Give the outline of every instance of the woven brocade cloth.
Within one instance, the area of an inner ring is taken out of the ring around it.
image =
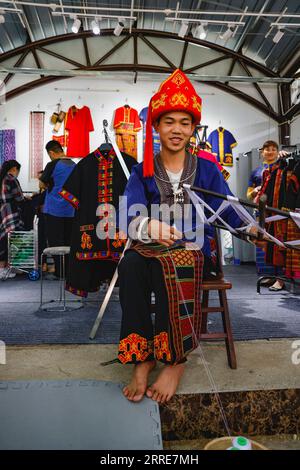
[[[198,346],[201,324],[201,292],[203,261],[203,255],[201,251],[196,249],[188,250],[183,247],[168,249],[154,243],[146,245],[138,242],[131,250],[146,258],[156,259],[160,263],[162,271],[162,283],[165,287],[167,295],[168,309],[165,313],[168,317],[168,331],[160,331],[157,327],[152,338],[147,338],[139,332],[134,332],[126,337],[121,338],[118,358],[121,363],[134,363],[145,360],[159,360],[165,363],[175,364],[184,361],[187,355]]]

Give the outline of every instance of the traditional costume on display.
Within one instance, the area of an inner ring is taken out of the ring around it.
[[[228,166],[233,166],[233,159],[232,150],[237,144],[237,143],[233,135],[227,130],[222,127],[219,128],[210,133],[206,143],[210,148],[212,152],[217,158],[221,165]]]
[[[15,160],[16,158],[16,149],[15,130],[13,129],[2,129],[4,130],[0,130],[0,166],[6,161],[11,160]]]
[[[110,238],[111,229],[115,224],[113,219],[109,220],[110,225],[104,228],[107,232],[107,238],[101,239],[96,235],[97,225],[103,220],[103,215],[97,213],[97,209],[107,203],[117,208],[119,201],[119,196],[123,194],[127,181],[120,164],[113,150],[108,153],[102,153],[97,149],[78,163],[65,183],[60,195],[76,209],[72,233],[71,248],[69,266],[69,271],[67,275],[67,290],[77,295],[86,297],[88,293],[98,290],[102,281],[109,279],[115,270],[126,241],[119,239],[118,233],[116,239]],[[123,155],[129,171],[136,162],[131,156]],[[114,215],[108,214],[108,218]]]
[[[84,106],[80,109],[73,105],[68,111],[66,120],[65,125],[65,130],[68,131],[68,142],[66,155],[69,157],[84,157],[89,154],[90,150],[89,136],[90,132],[94,131],[94,128],[90,110],[87,106]]]
[[[143,148],[145,147],[146,133],[146,125],[148,113],[148,107],[144,107],[141,111],[139,115],[140,121],[142,122],[143,126]],[[160,138],[158,133],[154,130],[153,131],[153,151],[155,156],[160,150]]]
[[[123,152],[137,159],[137,132],[142,129],[142,126],[137,111],[128,105],[124,106],[116,109],[115,114],[113,126],[115,131],[116,142],[121,152]]]
[[[201,307],[200,302],[203,265],[205,261],[210,259],[210,243],[207,235],[211,235],[211,227],[205,233],[202,251],[197,246],[187,250],[184,244],[168,249],[159,244],[138,242],[127,251],[119,266],[119,294],[123,313],[118,358],[121,363],[135,363],[156,359],[168,364],[175,364],[185,361],[186,355],[197,347],[201,321]],[[175,203],[174,216],[175,222],[178,207],[190,203],[189,197],[183,187],[184,182],[224,194],[231,194],[227,184],[215,163],[187,152],[182,174],[175,190],[158,154],[153,160],[152,124],[164,113],[174,111],[182,111],[191,114],[195,124],[199,123],[201,116],[201,99],[184,73],[177,69],[161,86],[150,102],[146,130],[146,140],[144,162],[134,167],[124,194],[127,198],[127,208],[140,203],[150,211],[150,205],[164,203],[170,206]],[[222,215],[232,227],[242,226],[242,222],[233,209],[229,208]],[[221,200],[213,197],[202,195],[203,199],[215,210],[220,206]],[[154,291],[156,300],[155,323],[154,328],[151,319],[151,295]],[[139,223],[143,224],[138,217],[127,217],[129,228],[137,223],[137,230],[140,231]],[[195,206],[189,205],[192,212],[192,226],[195,231],[196,219]],[[121,204],[120,216],[124,207]]]
[[[275,163],[270,170],[264,170],[263,177],[262,188],[259,195],[267,194],[267,204],[279,209],[295,211],[300,208],[300,199],[299,195],[300,183],[300,167],[299,160],[292,158],[288,160],[280,160]],[[290,278],[300,278],[300,252],[296,250],[285,250],[278,246],[270,243],[264,243],[264,247],[266,263],[277,267],[284,268],[284,274]],[[271,222],[266,224],[267,231],[281,241],[300,240],[300,229],[291,218]]]

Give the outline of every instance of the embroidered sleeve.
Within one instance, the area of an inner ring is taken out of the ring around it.
[[[81,184],[81,173],[79,164],[77,164],[65,182],[62,189],[59,193],[61,197],[62,197],[72,205],[76,209],[78,209],[80,204]]]

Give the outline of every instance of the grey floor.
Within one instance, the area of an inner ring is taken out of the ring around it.
[[[0,283],[0,339],[11,345],[34,344],[80,344],[99,343],[104,344],[117,343],[119,338],[121,312],[117,292],[113,294],[95,340],[89,340],[89,334],[99,310],[104,293],[100,292],[89,296],[82,309],[65,312],[47,312],[39,310],[39,282],[29,281],[24,275],[17,278]],[[226,278],[233,282],[233,289],[228,294],[230,313],[235,340],[249,340],[258,339],[300,337],[300,296],[293,295],[285,291],[273,293],[264,288],[261,295],[256,294],[256,282],[257,278],[254,266],[228,266],[224,269]],[[45,281],[45,294],[48,299],[56,298],[58,287],[57,281]],[[215,331],[221,327],[221,322],[217,314],[211,316],[210,330]],[[217,294],[212,295],[212,306]]]
[[[162,450],[161,428],[158,404],[148,398],[137,404],[130,403],[120,391],[120,385],[108,382],[96,381],[71,380],[69,381],[32,381],[0,382],[0,449],[5,450],[113,450]]]

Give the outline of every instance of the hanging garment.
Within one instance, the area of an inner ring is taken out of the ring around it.
[[[43,169],[44,143],[44,128],[45,112],[30,112],[30,137],[29,142],[30,146],[29,151],[29,160],[30,168],[29,179],[37,179],[39,174]]]
[[[115,113],[113,126],[115,129],[116,142],[121,152],[123,152],[137,159],[137,132],[142,129],[142,126],[137,111],[126,104],[125,106],[116,109]]]
[[[207,144],[210,148],[212,152],[217,158],[221,165],[228,166],[233,166],[233,159],[232,150],[237,144],[237,143],[233,135],[227,130],[222,127],[220,127],[215,130],[211,132],[207,140]]]
[[[69,108],[66,120],[65,126],[65,130],[68,131],[68,143],[66,155],[69,157],[84,157],[89,154],[90,150],[89,137],[90,132],[94,131],[94,128],[90,110],[86,105],[79,109],[75,105]]]
[[[15,130],[13,129],[2,129],[4,130],[0,130],[0,166],[6,161],[14,159],[15,161],[16,157],[16,151],[15,134]]]
[[[143,149],[145,145],[146,131],[146,126],[148,111],[148,107],[144,107],[141,111],[139,115],[140,121],[142,122],[143,130]],[[160,152],[160,138],[158,133],[153,129],[153,150],[155,155]]]
[[[283,202],[282,195],[283,188],[282,181],[285,176],[286,162],[284,161],[277,161],[270,167],[264,170],[262,178],[262,187],[255,201],[256,203],[262,194],[266,194],[267,198],[267,205],[280,209],[282,208]],[[286,251],[281,247],[272,243],[262,242],[261,244],[265,253],[265,262],[270,265],[278,267],[285,267],[285,261]],[[266,223],[266,231],[281,241],[285,241],[286,233],[287,220],[285,219],[274,222]]]
[[[117,234],[116,239],[110,238],[111,229],[113,222],[109,206],[111,205],[117,208],[119,203],[119,196],[123,194],[127,181],[118,159],[112,150],[107,156],[97,149],[78,163],[65,183],[60,194],[66,200],[76,209],[72,233],[71,248],[69,266],[69,272],[67,276],[67,289],[74,294],[86,297],[88,293],[99,289],[101,282],[111,278],[124,248],[126,240],[119,239]],[[97,209],[102,205],[108,203],[107,212],[107,238],[99,239],[96,232],[98,224],[103,220],[103,216],[97,214]],[[133,158],[127,155],[123,155],[129,171],[136,162]]]
[[[300,212],[300,164],[299,160],[294,160],[294,167],[289,176],[286,187],[285,202],[285,208],[292,211]],[[286,258],[285,273],[287,277],[300,279],[300,252],[295,250],[291,250],[287,249]],[[288,219],[287,224],[287,230],[286,239],[290,241],[293,240],[300,240],[300,230],[299,228],[292,219]]]

